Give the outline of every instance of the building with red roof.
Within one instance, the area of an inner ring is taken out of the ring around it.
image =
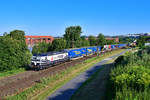
[[[31,47],[33,47],[35,44],[43,42],[49,43],[53,43],[51,42],[55,39],[51,36],[25,36],[26,44]]]
[[[115,42],[119,42],[119,38],[104,38],[107,40],[114,40]]]

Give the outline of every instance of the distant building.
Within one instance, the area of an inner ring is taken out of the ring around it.
[[[150,33],[140,33],[136,34],[128,34],[127,36],[131,38],[137,38],[141,36],[150,36]]]
[[[136,38],[144,34],[142,33],[138,34],[128,34],[127,36],[132,38]]]
[[[119,42],[119,38],[104,38],[107,40],[114,40],[115,42]]]
[[[86,37],[85,40],[88,40],[88,37]]]
[[[28,46],[29,47],[33,47],[35,44],[43,42],[50,43],[55,39],[51,36],[25,36],[26,43]]]

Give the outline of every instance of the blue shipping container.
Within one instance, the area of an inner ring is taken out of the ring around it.
[[[79,57],[83,55],[83,52],[81,48],[77,49],[72,49],[64,50],[68,52],[69,59],[70,58],[74,58]]]

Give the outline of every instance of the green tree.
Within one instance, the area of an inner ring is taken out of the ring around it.
[[[72,48],[76,47],[77,44],[80,40],[80,36],[82,32],[82,28],[79,26],[69,26],[71,27],[67,27],[65,31],[64,37],[67,42],[66,48],[67,47],[68,48],[72,47]]]
[[[24,66],[30,63],[31,57],[31,55],[29,56],[30,53],[26,44],[25,39],[25,32],[21,30],[13,30],[15,31],[11,31],[10,34],[7,35],[9,36],[15,40],[17,40],[19,43],[20,48],[21,52],[19,53],[21,53],[20,60],[20,64],[21,62],[23,67]]]
[[[17,30],[13,31],[8,34],[6,34],[0,38],[0,48],[1,46],[0,51],[0,71],[12,70],[13,69],[22,67],[26,67],[30,62],[31,56],[32,56],[28,49],[27,50],[27,45],[25,43],[24,32],[22,31]]]
[[[83,47],[90,46],[90,44],[88,40],[87,41],[86,36],[81,36],[81,41],[80,39],[81,45],[80,47]]]
[[[33,46],[32,53],[35,54],[45,53],[52,50],[51,48],[51,44],[49,43],[41,42],[43,43],[39,43]]]
[[[148,37],[144,36],[140,36],[138,40],[137,41],[137,45],[142,48],[145,46],[146,40]]]
[[[82,40],[86,40],[86,36],[82,36],[80,37]]]
[[[19,45],[16,43],[18,42],[9,37],[4,37],[4,36],[0,38],[0,48],[1,46],[0,51],[0,71],[2,71],[11,70],[20,66],[19,60],[15,59],[18,57],[18,53]]]
[[[119,39],[119,43],[131,43],[136,39],[134,38],[126,37],[120,36]]]
[[[62,38],[60,39],[54,39],[53,43],[52,41],[52,46],[51,50],[53,51],[57,51],[62,50],[66,48],[66,40]]]
[[[90,46],[90,44],[88,40],[82,40],[82,42],[81,46],[83,47]]]
[[[106,44],[106,40],[103,34],[101,33],[100,32],[97,38],[97,45],[104,46]]]
[[[19,40],[25,43],[25,36],[24,38],[25,34],[24,31],[20,30],[13,30],[15,31],[11,31],[10,34],[7,34],[14,39]]]
[[[110,45],[113,44],[118,44],[113,40],[106,40],[106,44]]]
[[[94,36],[90,35],[88,38],[88,40],[90,44],[90,46],[96,46],[96,38]]]

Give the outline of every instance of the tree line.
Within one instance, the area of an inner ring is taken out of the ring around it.
[[[103,46],[105,44],[114,44],[114,41],[109,41],[105,40],[104,35],[100,33],[98,36],[99,37],[90,36],[88,37],[88,41],[85,36],[81,36],[82,32],[82,28],[79,26],[71,26],[66,28],[65,33],[63,37],[58,39],[53,39],[55,40],[51,43],[48,43],[48,44],[44,42],[38,44],[33,47],[32,53],[28,50],[28,47],[25,41],[25,32],[21,30],[14,30],[8,33],[5,32],[2,37],[1,35],[0,38],[0,72],[2,71],[6,71],[21,68],[25,68],[29,65],[31,60],[32,54],[35,54],[43,53],[51,51],[57,51],[69,48],[76,48],[90,46],[95,46],[99,45]]]
[[[53,39],[55,40],[51,43],[48,43],[48,44],[44,42],[38,44],[33,47],[32,53],[34,54],[45,53],[51,51],[57,51],[70,48],[77,48],[91,46],[102,46],[106,44],[115,44],[117,43],[113,40],[106,40],[103,34],[101,33],[99,33],[97,37],[90,35],[87,40],[85,36],[80,35],[82,34],[82,28],[79,26],[71,26],[66,28],[65,33],[62,38],[57,39]]]

